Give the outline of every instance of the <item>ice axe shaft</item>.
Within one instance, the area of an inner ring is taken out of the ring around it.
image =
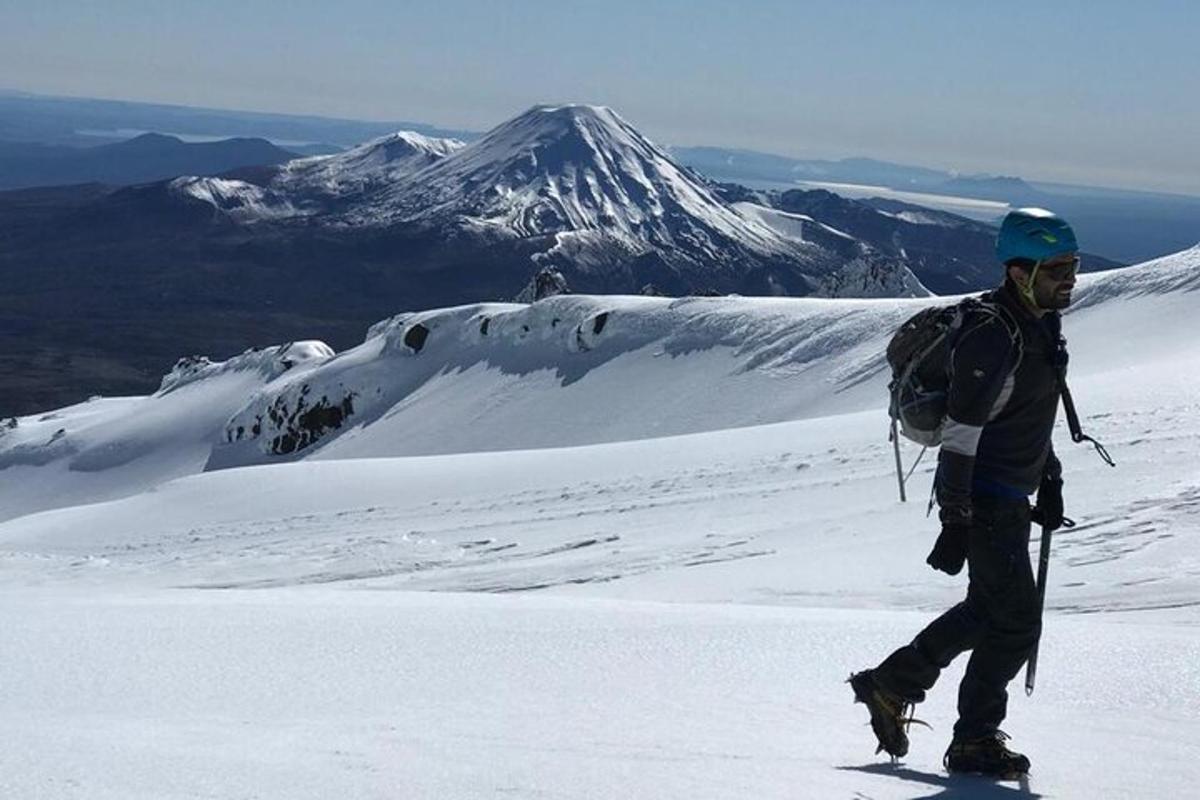
[[[901,502],[906,502],[906,494],[905,483],[900,452],[899,439],[897,429],[897,422],[894,417],[891,422],[890,433],[889,437],[893,444],[899,489],[900,498]]]
[[[1050,555],[1052,531],[1048,526],[1043,525],[1040,546],[1037,583],[1037,615],[1040,622],[1043,615],[1049,561]],[[1026,667],[1025,688],[1027,696],[1032,695],[1035,685],[1040,639],[1039,633],[1039,639],[1034,645],[1028,659]]]

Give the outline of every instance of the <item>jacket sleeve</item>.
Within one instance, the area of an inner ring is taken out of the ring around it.
[[[1043,472],[1043,479],[1057,481],[1062,480],[1062,465],[1055,453],[1052,442],[1048,448],[1047,457]]]
[[[948,395],[948,416],[943,431],[936,485],[938,502],[945,512],[958,516],[970,516],[971,491],[976,453],[984,425],[1001,409],[1011,394],[1013,385],[1012,366],[1013,350],[1011,337],[1003,320],[991,317],[967,329],[961,336],[954,349]]]

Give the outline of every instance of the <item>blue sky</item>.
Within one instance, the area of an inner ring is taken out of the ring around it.
[[[1200,46],[1200,4],[1184,2],[956,2],[643,0],[636,2],[435,0],[431,2],[224,0],[190,3],[134,0],[30,2],[0,1],[0,87],[28,91],[369,119],[401,119],[484,130],[538,102],[585,102],[609,105],[659,143],[742,147],[804,157],[867,156],[950,169],[1020,175],[1027,178],[1200,194]]]

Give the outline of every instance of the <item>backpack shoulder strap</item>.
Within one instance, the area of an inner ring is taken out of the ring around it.
[[[977,297],[969,297],[960,302],[959,306],[962,322],[958,336],[963,335],[973,329],[997,319],[1004,325],[1016,354],[1009,374],[1015,373],[1022,363],[1024,355],[1024,341],[1019,324],[1009,309],[994,299],[989,292]],[[968,322],[968,317],[974,315],[978,321],[973,325]]]

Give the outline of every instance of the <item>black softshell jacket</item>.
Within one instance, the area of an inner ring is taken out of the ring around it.
[[[984,296],[1002,305],[1018,323],[1023,347],[1014,346],[1006,322],[990,315],[968,322],[954,349],[948,401],[948,417],[943,434],[936,485],[939,504],[944,508],[969,508],[973,491],[996,491],[1027,496],[1036,491],[1045,473],[1058,478],[1062,469],[1052,450],[1051,437],[1061,392],[1055,366],[1056,355],[1065,366],[1065,342],[1060,338],[1061,320],[1056,311],[1037,319],[1027,310],[1010,282]]]

